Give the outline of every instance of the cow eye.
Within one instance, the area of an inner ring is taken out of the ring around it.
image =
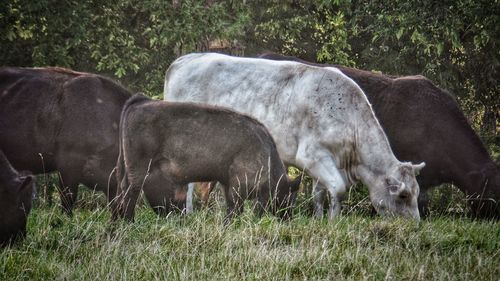
[[[400,186],[394,185],[390,185],[389,188],[390,193],[396,193],[398,191],[399,187]]]
[[[389,186],[391,185],[391,180],[388,178],[386,178],[385,181],[386,185]]]

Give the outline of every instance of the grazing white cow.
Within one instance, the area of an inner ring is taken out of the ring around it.
[[[280,154],[284,162],[305,170],[318,181],[314,189],[316,215],[322,217],[324,190],[330,194],[330,206],[328,213],[331,219],[340,213],[340,200],[347,188],[359,179],[368,187],[372,204],[380,215],[396,214],[419,219],[417,200],[419,188],[414,176],[425,164],[414,165],[400,162],[396,159],[364,93],[355,83],[336,68],[321,68],[294,62],[247,58],[240,58],[211,53],[185,55],[174,61],[167,71],[164,92],[165,100],[195,102],[223,106],[251,115],[263,123],[268,129],[275,140]]]

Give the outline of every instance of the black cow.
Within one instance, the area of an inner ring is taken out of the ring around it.
[[[12,167],[2,151],[0,149],[0,246],[4,246],[10,243],[23,238],[26,234],[26,227],[27,217],[31,209],[32,200],[32,196],[35,186],[34,177],[28,172],[24,171],[19,173]]]
[[[445,183],[453,183],[466,194],[469,199],[474,217],[491,217],[500,218],[500,168],[492,160],[480,139],[470,126],[455,100],[450,94],[434,85],[430,80],[422,76],[411,76],[395,77],[336,65],[320,64],[312,63],[293,57],[274,54],[263,54],[261,58],[276,60],[290,60],[321,67],[336,67],[356,82],[363,90],[372,104],[373,109],[387,136],[394,152],[400,161],[425,162],[426,166],[417,178],[420,188],[419,206],[421,214],[427,213],[427,192],[431,187]]]
[[[184,188],[189,182],[208,181],[218,181],[224,186],[227,208],[226,224],[234,216],[243,212],[243,201],[248,198],[256,198],[259,203],[258,213],[268,210],[282,217],[289,217],[295,194],[301,179],[291,181],[287,176],[286,169],[279,156],[274,141],[264,126],[253,118],[222,108],[184,103],[175,103],[151,100],[141,95],[136,95],[125,104],[120,123],[120,153],[117,165],[117,176],[121,183],[119,189],[121,194],[114,209],[114,218],[123,217],[129,220],[133,220],[135,204],[140,191],[143,190],[151,206],[159,213],[166,213],[172,210],[171,205],[175,205],[175,191]]]
[[[131,95],[127,90],[108,78],[88,73],[82,73],[60,68],[24,68],[2,67],[0,71],[0,148],[17,170],[29,170],[36,174],[56,171],[60,173],[60,191],[63,208],[70,215],[77,196],[78,183],[106,192],[110,199],[114,198],[116,185],[114,177],[110,176],[115,166],[118,155],[118,129],[121,110],[125,102]]]

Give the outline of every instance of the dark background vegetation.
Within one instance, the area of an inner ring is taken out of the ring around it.
[[[421,1],[399,0],[392,1],[370,0],[178,0],[165,1],[147,0],[92,0],[88,1],[66,0],[8,0],[0,2],[0,65],[21,66],[60,66],[82,71],[98,73],[113,77],[134,91],[139,91],[161,99],[165,71],[173,60],[181,54],[198,51],[217,51],[236,55],[253,56],[269,51],[292,55],[313,61],[333,63],[395,75],[423,74],[456,96],[464,112],[497,161],[500,157],[499,123],[500,115],[500,88],[498,81],[500,74],[500,0]]]

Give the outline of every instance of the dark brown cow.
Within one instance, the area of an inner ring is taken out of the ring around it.
[[[259,213],[268,210],[280,216],[289,217],[299,180],[292,181],[288,179],[285,167],[278,155],[274,141],[264,126],[252,118],[221,108],[182,103],[174,103],[151,100],[141,95],[136,95],[125,104],[120,123],[120,153],[117,165],[117,176],[121,183],[119,189],[121,194],[114,209],[114,217],[120,216],[133,221],[135,204],[142,188],[150,204],[158,213],[168,213],[177,203],[175,199],[175,191],[184,188],[189,182],[208,181],[218,181],[223,184],[227,206],[226,222],[243,211],[243,200],[256,197],[259,204]]]
[[[108,78],[88,73],[82,73],[60,68],[24,68],[2,67],[0,71],[0,147],[17,170],[29,170],[36,174],[56,171],[60,171],[61,199],[64,210],[70,215],[77,196],[78,183],[106,192],[110,199],[114,197],[116,185],[114,177],[110,177],[118,156],[118,127],[122,106],[131,95],[127,90]],[[108,180],[112,182],[108,191]]]
[[[23,171],[19,173],[12,167],[2,151],[0,149],[0,246],[4,246],[10,243],[23,238],[26,234],[26,227],[27,217],[31,209],[32,199],[35,184],[33,176],[28,172]]]
[[[372,104],[373,109],[390,142],[392,148],[397,158],[402,161],[420,162],[424,161],[426,165],[417,178],[421,190],[419,201],[420,212],[424,215],[427,211],[427,192],[431,187],[445,183],[453,183],[469,197],[474,216],[500,218],[500,168],[492,161],[480,139],[473,130],[453,97],[448,93],[434,85],[431,81],[422,76],[411,76],[395,77],[336,65],[318,64],[308,62],[293,57],[274,54],[264,54],[261,58],[276,60],[290,60],[323,67],[332,66],[337,68],[356,82],[363,90]]]

